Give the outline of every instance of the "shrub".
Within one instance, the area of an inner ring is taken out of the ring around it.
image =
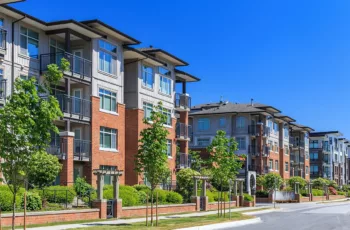
[[[147,200],[147,196],[146,192],[142,191],[138,191],[139,197],[139,203],[141,204],[145,204]]]
[[[263,185],[264,189],[268,191],[273,189],[275,188],[279,189],[283,182],[283,180],[279,174],[277,173],[269,173],[264,176],[264,181]],[[277,181],[277,185],[276,183]]]
[[[83,197],[88,196],[89,192],[94,189],[93,188],[89,183],[88,184],[84,178],[79,177],[75,180],[74,187],[75,191],[78,195]]]
[[[13,194],[7,185],[4,185],[0,186],[0,206],[2,211],[12,211],[13,209],[12,200],[13,202]],[[22,187],[18,192],[16,198],[16,208],[20,208],[21,202],[21,197],[25,190]]]
[[[140,203],[139,199],[139,195],[137,191],[137,190],[130,186],[120,186],[120,190],[119,188],[120,193],[120,197],[122,200],[123,207],[124,206],[135,206],[139,204]],[[114,190],[110,190],[112,194],[113,191]],[[111,200],[113,197],[112,195],[112,197]]]
[[[167,191],[160,189],[155,189],[154,191],[153,198],[153,202],[156,202],[156,195],[158,191],[158,202],[161,203],[166,203],[166,199],[168,191]]]
[[[337,192],[335,188],[334,187],[330,187],[328,188],[329,190],[331,195],[337,195]]]
[[[256,192],[256,197],[258,197],[267,198],[269,195],[269,193],[270,192],[261,190]]]
[[[346,195],[346,192],[338,191],[338,195]]]
[[[40,210],[42,207],[42,201],[40,196],[36,193],[32,192],[28,192],[26,196],[26,209],[31,211]],[[24,193],[21,197],[21,208],[24,209]]]
[[[68,203],[72,203],[76,194],[76,193],[73,187],[71,186],[49,186],[51,187],[47,187],[42,190],[33,190],[33,192],[37,192],[40,196],[42,199],[46,199],[48,202],[53,203],[66,203],[66,199]]]
[[[324,191],[322,190],[316,189],[312,189],[312,195],[315,196],[323,196],[324,195]]]
[[[243,194],[244,196],[244,201],[246,201],[250,202],[254,200],[252,196],[248,194]]]
[[[219,195],[217,191],[206,191],[208,197],[208,201],[210,202],[214,202],[219,200],[218,197]],[[222,195],[223,197],[223,201],[229,201],[229,193],[224,193],[226,194],[225,196],[223,192]]]
[[[293,188],[295,187],[296,182],[299,182],[299,188],[303,189],[304,187],[305,189],[306,184],[306,180],[303,178],[299,176],[294,176],[296,177],[291,177],[288,181],[289,186]]]
[[[150,188],[146,185],[134,185],[133,187],[138,191],[150,191]]]
[[[181,169],[181,170],[177,172],[176,176],[177,184],[177,189],[176,191],[182,195],[185,202],[189,202],[192,195],[193,194],[194,184],[193,176],[197,176],[201,175],[200,173],[189,168],[185,168],[187,169]],[[198,181],[198,187],[200,187],[200,183]]]
[[[318,178],[313,180],[312,179],[313,187],[313,188],[318,189],[323,189],[323,185],[328,185],[329,181],[326,179],[322,178]]]
[[[166,201],[169,203],[175,204],[179,204],[183,203],[183,198],[180,194],[176,192],[171,191],[167,193],[166,197]]]

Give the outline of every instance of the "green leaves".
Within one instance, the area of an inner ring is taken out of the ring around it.
[[[167,149],[167,138],[168,132],[164,125],[166,122],[166,116],[162,112],[162,106],[161,101],[156,108],[152,111],[150,119],[144,119],[144,124],[146,124],[148,128],[143,129],[140,134],[141,138],[139,141],[139,149],[137,154],[135,158],[135,171],[144,176],[151,185],[153,191],[156,185],[164,181],[165,175],[169,175],[169,169],[167,163],[167,157],[166,153]]]

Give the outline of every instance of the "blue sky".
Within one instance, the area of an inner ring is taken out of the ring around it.
[[[331,130],[340,130],[350,138],[350,111],[349,107],[350,59],[350,1],[346,0],[331,1],[327,0],[264,0],[244,0],[193,1],[135,0],[131,1],[105,0],[94,1],[90,0],[62,0],[58,1],[38,0],[27,0],[27,2],[15,4],[12,6],[47,21],[72,18],[78,20],[97,18],[142,41],[144,46],[152,45],[168,51],[190,63],[188,67],[182,69],[203,79],[198,83],[189,84],[188,90],[192,97],[193,104],[218,101],[222,95],[225,100],[238,103],[249,102],[251,97],[257,102],[273,105],[284,113],[296,119],[300,123],[320,131]]]

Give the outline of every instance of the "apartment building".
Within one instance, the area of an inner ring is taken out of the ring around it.
[[[1,84],[0,97],[1,103],[5,103],[4,97],[9,95],[13,89],[13,83],[16,78],[28,79],[35,76],[40,83],[49,63],[59,64],[62,57],[70,61],[70,69],[64,73],[64,78],[53,91],[59,102],[60,107],[65,116],[55,122],[60,131],[60,135],[53,135],[48,152],[57,156],[63,165],[63,169],[55,182],[64,185],[73,183],[75,178],[79,176],[86,177],[87,181],[93,185],[96,185],[96,178],[93,174],[92,169],[125,170],[125,119],[124,84],[124,63],[123,46],[139,44],[139,41],[98,20],[83,21],[67,20],[51,22],[45,22],[9,6],[1,4],[0,9],[0,76]],[[105,176],[105,183],[111,183],[111,177]],[[121,183],[124,183],[125,176],[121,176]]]
[[[218,103],[212,103],[197,105],[192,107],[190,115],[190,124],[193,128],[193,138],[190,142],[190,149],[201,151],[202,158],[207,158],[209,155],[205,149],[211,142],[218,130],[224,130],[229,137],[234,137],[238,143],[238,149],[237,154],[243,154],[247,155],[247,160],[245,163],[243,172],[254,171],[258,174],[265,174],[271,172],[275,172],[280,174],[282,178],[287,179],[291,176],[290,145],[290,129],[297,126],[294,119],[288,116],[281,114],[280,110],[271,106],[258,103],[253,103],[241,104],[221,101]],[[308,128],[304,127],[307,133]]]
[[[145,177],[137,174],[134,170],[134,158],[137,153],[141,131],[146,127],[142,120],[150,117],[152,109],[160,102],[162,102],[163,112],[167,117],[167,123],[165,126],[169,132],[168,137],[168,149],[167,151],[169,168],[171,171],[171,177],[169,181],[173,187],[176,178],[175,173],[177,169],[189,167],[191,162],[188,159],[188,143],[190,139],[190,128],[188,124],[188,115],[191,105],[191,98],[187,92],[187,83],[199,81],[197,77],[177,69],[178,66],[186,66],[189,64],[174,55],[160,49],[151,47],[135,49],[129,47],[124,50],[125,89],[126,117],[126,183],[130,185],[148,183]],[[181,84],[182,88],[182,92],[176,92],[175,83]],[[177,145],[180,149],[177,153]]]
[[[340,186],[348,183],[348,160],[349,142],[344,138],[342,133],[338,131],[328,131],[324,132],[314,132],[310,134],[310,171],[312,179],[316,178],[321,177],[336,181],[336,183]]]

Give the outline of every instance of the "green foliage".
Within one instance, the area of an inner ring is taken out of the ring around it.
[[[2,211],[12,211],[13,209],[13,203],[12,205],[13,198],[13,194],[8,186],[3,185],[1,186],[0,184],[0,206]],[[16,198],[16,208],[20,208],[20,203],[22,194],[24,193],[24,189],[22,187],[18,192]]]
[[[39,151],[35,153],[34,153],[29,161],[28,170],[28,177],[29,183],[39,187],[41,188],[49,185],[53,183],[61,170],[61,165],[57,157],[48,153],[44,151]]]
[[[156,194],[158,191],[158,202],[161,203],[166,203],[167,191],[160,189],[155,189],[154,192],[154,202],[156,202]]]
[[[165,154],[167,150],[167,136],[169,132],[167,130],[164,126],[166,122],[167,117],[162,112],[162,103],[160,102],[157,107],[152,110],[150,119],[144,119],[144,124],[147,125],[147,128],[143,129],[140,134],[141,138],[139,141],[139,149],[137,154],[135,157],[135,164],[136,166],[135,171],[144,176],[151,185],[151,190],[155,189],[157,184],[159,184],[164,181],[164,177],[169,171],[167,164],[167,155]]]
[[[207,164],[211,166],[212,177],[216,179],[220,179],[220,183],[216,183],[219,184],[225,183],[227,184],[230,179],[235,179],[238,172],[242,167],[242,163],[238,156],[234,152],[238,150],[237,143],[234,138],[226,138],[226,131],[219,130],[214,138],[212,142],[208,147],[207,150],[210,154]]]
[[[72,203],[76,194],[74,187],[70,186],[52,186],[42,189],[35,189],[32,191],[38,193],[43,200],[46,200],[51,203],[57,203],[62,204],[68,202],[68,203]]]
[[[265,190],[269,191],[273,189],[279,189],[281,186],[283,182],[283,180],[279,174],[277,173],[269,173],[264,176],[264,181],[263,186]]]
[[[133,187],[138,191],[150,191],[150,188],[146,185],[134,185]]]
[[[183,202],[183,197],[178,193],[172,191],[168,191],[170,192],[167,192],[166,199],[167,202],[173,204],[182,204]]]
[[[194,186],[194,181],[193,177],[195,176],[199,176],[202,175],[198,172],[192,169],[188,168],[184,169],[179,170],[176,175],[177,183],[177,192],[181,194],[186,202],[189,202],[192,195],[193,195],[194,191],[193,192]],[[200,185],[198,182],[198,189]]]
[[[43,85],[51,94],[51,85],[57,85],[59,82],[63,77],[63,72],[69,70],[70,66],[70,62],[64,58],[62,58],[61,61],[60,66],[59,66],[55,64],[49,64],[47,67],[48,71],[44,73],[44,80]]]
[[[201,158],[200,153],[201,152],[197,151],[189,150],[188,154],[190,155],[192,160],[191,165],[191,169],[192,169],[198,172],[201,171],[202,165],[204,164],[204,160]]]
[[[42,206],[42,202],[41,198],[37,193],[29,192],[26,195],[26,209],[32,211],[41,210]],[[24,209],[24,193],[21,198],[21,208]]]
[[[269,192],[267,191],[259,190],[261,191],[256,191],[256,197],[260,197],[267,198],[269,196]]]
[[[264,175],[257,175],[256,181],[256,185],[259,186],[263,186],[265,182],[265,178]]]
[[[244,201],[246,201],[250,202],[254,200],[252,196],[248,194],[244,193],[243,196],[244,194]]]
[[[323,191],[323,187],[324,185],[328,186],[330,182],[329,180],[322,178],[318,178],[313,180],[312,179],[313,187],[313,188],[318,189],[322,189]]]
[[[316,189],[312,189],[312,195],[315,196],[323,196],[324,195],[324,191],[322,190]]]
[[[305,187],[307,183],[305,179],[299,176],[294,176],[296,177],[291,177],[288,181],[288,185],[293,188],[295,187],[295,183],[298,182],[299,182],[299,188],[301,189],[305,188]]]
[[[336,192],[339,194],[337,195],[346,195],[346,192],[340,191]]]
[[[337,190],[336,189],[332,187],[328,187],[330,194],[331,195],[338,195]]]
[[[208,201],[210,202],[214,202],[219,200],[219,198],[222,198],[223,201],[229,201],[229,193],[225,193],[223,192],[222,194],[219,192],[215,190],[209,191],[207,190],[206,192],[208,197]],[[199,191],[199,193],[198,196],[200,193]]]
[[[89,195],[89,191],[90,193],[93,189],[93,188],[90,184],[86,182],[85,178],[78,177],[75,181],[74,185],[74,189],[77,194],[82,197],[85,197]]]

